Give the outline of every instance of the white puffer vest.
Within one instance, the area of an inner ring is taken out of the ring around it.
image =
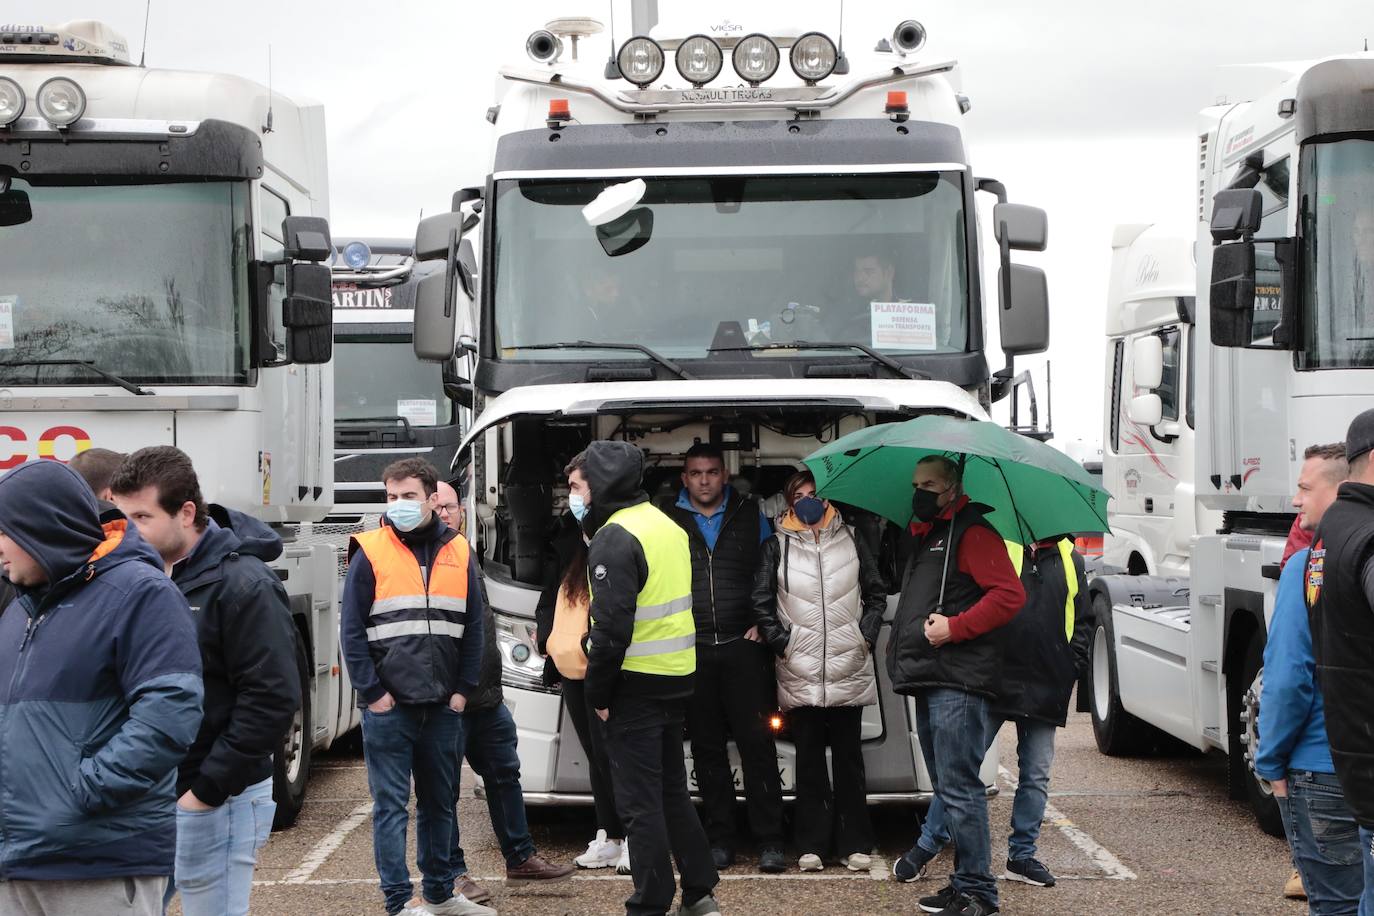
[[[813,532],[780,524],[774,536],[780,540],[777,576],[777,608],[780,621],[791,630],[785,655],[776,662],[779,704],[784,710],[799,707],[869,706],[877,702],[875,674],[871,656],[859,626],[862,611],[859,559],[852,529],[831,509],[831,518],[816,540]]]

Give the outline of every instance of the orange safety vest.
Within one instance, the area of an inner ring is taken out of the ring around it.
[[[382,642],[405,637],[445,636],[461,640],[467,620],[468,566],[468,542],[457,536],[439,547],[427,576],[410,549],[399,538],[390,525],[383,527],[357,535],[353,538],[367,557],[375,576],[375,588],[366,632],[369,643],[375,647]]]

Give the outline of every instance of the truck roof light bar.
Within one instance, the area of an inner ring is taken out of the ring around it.
[[[80,120],[86,109],[86,97],[84,92],[76,82],[64,77],[54,77],[41,85],[37,93],[36,102],[39,113],[51,126],[60,130],[65,129]]]
[[[697,34],[689,37],[680,44],[675,54],[675,61],[678,72],[683,78],[697,87],[703,86],[716,78],[723,68],[724,57],[721,46],[711,38],[703,34]]]
[[[22,115],[26,105],[26,99],[22,89],[16,81],[0,76],[0,128],[7,128],[16,121]]]
[[[737,74],[750,85],[755,87],[771,78],[777,72],[781,55],[778,45],[768,36],[761,33],[753,33],[740,39],[732,53],[732,64]]]
[[[673,90],[642,92],[624,90],[612,95],[598,86],[571,79],[560,73],[511,68],[504,68],[499,71],[503,79],[548,87],[561,92],[576,93],[594,98],[616,110],[628,114],[653,114],[676,111],[733,110],[796,110],[819,111],[834,108],[860,91],[907,80],[950,72],[958,65],[955,60],[931,63],[904,62],[893,67],[837,86],[819,87],[778,88],[771,92],[772,99],[749,99],[736,101],[731,98],[694,100],[684,91]]]
[[[635,36],[624,43],[617,56],[617,64],[623,77],[628,81],[637,85],[642,89],[658,79],[664,70],[665,58],[663,49],[656,41],[646,36]]]

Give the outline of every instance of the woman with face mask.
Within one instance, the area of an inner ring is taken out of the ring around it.
[[[796,473],[783,488],[789,510],[778,519],[775,534],[764,543],[754,589],[754,605],[761,634],[777,656],[778,697],[796,748],[796,788],[795,835],[801,871],[821,871],[827,857],[834,856],[852,871],[868,871],[874,836],[867,808],[864,765],[860,740],[862,708],[877,703],[876,675],[872,657],[887,599],[877,561],[829,502],[818,497],[811,472]],[[826,747],[831,751],[834,770],[833,789],[826,764]]]

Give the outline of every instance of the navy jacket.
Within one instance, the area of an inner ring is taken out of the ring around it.
[[[164,573],[160,557],[126,521],[112,521],[102,530],[91,491],[77,473],[54,461],[36,459],[0,477],[0,528],[41,564],[51,584],[24,589],[0,618],[0,879],[69,880],[171,875],[175,848],[175,787],[177,766],[196,734],[201,718],[202,685],[195,631],[185,600]]]

